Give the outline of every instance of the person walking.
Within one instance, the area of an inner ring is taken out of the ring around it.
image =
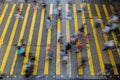
[[[52,21],[50,17],[48,16],[46,20],[44,21],[46,21],[46,25],[47,29],[51,28],[52,24]]]
[[[22,55],[22,56],[26,57],[25,54],[25,48],[22,46],[18,46],[18,51],[17,49],[18,55]]]
[[[34,6],[33,9],[35,10],[39,9],[39,7],[37,3],[37,1],[32,1],[34,2]]]
[[[71,46],[70,42],[67,42],[66,47],[65,45],[66,53],[66,54],[71,51]]]
[[[24,17],[23,18],[22,13],[18,7],[16,10],[16,12],[15,17],[19,19],[19,18],[23,19]]]
[[[24,0],[25,3],[28,3],[28,0]]]
[[[105,48],[102,50],[105,51],[109,49],[113,49],[115,46],[114,40],[111,40],[104,43]]]
[[[101,27],[100,26],[100,23],[102,23],[102,19],[101,19],[97,17],[95,17],[94,21],[96,29],[97,28]]]

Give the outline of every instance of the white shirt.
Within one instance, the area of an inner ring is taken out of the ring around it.
[[[102,19],[96,18],[95,21],[97,23],[101,23],[102,21]]]
[[[65,61],[69,60],[68,59],[68,56],[63,56],[62,60]]]
[[[54,14],[57,15],[58,15],[58,9],[54,9]]]
[[[118,16],[113,15],[110,20],[110,22],[114,22],[118,20]]]
[[[60,51],[60,55],[61,57],[65,56],[65,52],[64,51]]]
[[[118,28],[117,24],[116,23],[112,23],[112,27],[110,27],[114,30]]]
[[[60,33],[58,35],[58,39],[59,39],[64,36]]]
[[[106,27],[102,30],[107,33],[112,29],[109,27],[109,26],[104,26]]]
[[[111,40],[107,42],[106,41],[104,45],[108,47],[113,47],[114,46],[114,42],[115,41]]]
[[[46,20],[46,24],[47,28],[50,27],[51,22],[49,21],[51,20],[46,19],[45,22]]]

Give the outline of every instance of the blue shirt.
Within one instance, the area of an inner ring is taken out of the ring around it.
[[[25,52],[25,49],[21,47],[22,48],[18,49],[18,53],[19,55]]]

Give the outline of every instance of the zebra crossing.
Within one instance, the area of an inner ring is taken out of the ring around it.
[[[52,15],[53,13],[54,5],[50,4],[46,12],[44,8],[39,8],[38,10],[34,10],[32,4],[24,5],[23,3],[17,4],[13,4],[5,3],[3,10],[2,8],[2,12],[0,15],[0,55],[1,53],[0,62],[0,72],[3,73],[7,73],[11,75],[16,74],[24,75],[25,73],[25,69],[26,69],[25,65],[28,61],[28,56],[31,50],[35,51],[35,55],[36,61],[35,59],[34,64],[33,75],[41,74],[48,75],[57,75],[55,76],[65,75],[63,76],[69,75],[70,77],[74,75],[83,75],[96,76],[99,71],[105,70],[106,65],[104,64],[110,64],[114,66],[113,71],[114,75],[119,75],[120,73],[119,64],[120,66],[120,49],[115,52],[111,50],[106,51],[105,54],[102,50],[103,46],[101,44],[105,43],[102,41],[108,41],[110,38],[104,33],[101,32],[105,24],[103,21],[99,30],[97,30],[94,26],[93,12],[91,8],[91,4],[87,4],[86,11],[87,9],[87,15],[83,10],[80,14],[76,11],[77,9],[77,5],[73,4],[72,8],[73,12],[73,19],[74,20],[70,21],[66,19],[64,23],[66,24],[65,29],[66,27],[66,42],[69,42],[70,38],[70,35],[74,33],[78,33],[78,29],[81,23],[86,24],[88,25],[85,25],[85,30],[84,35],[88,34],[91,31],[92,38],[85,43],[84,52],[83,51],[76,54],[74,50],[72,52],[68,53],[68,63],[66,66],[61,63],[60,54],[60,49],[61,49],[60,45],[57,41],[57,36],[61,31],[62,33],[61,28],[64,26],[61,26],[62,21],[59,19],[55,20],[57,21],[56,26],[56,30],[53,29],[55,27],[51,27],[53,28],[47,30],[45,24],[45,19],[48,14],[53,19],[54,15]],[[109,18],[110,15],[105,4],[97,5],[99,4],[93,4],[95,11],[97,17],[104,19],[102,20],[108,21],[110,17]],[[20,45],[20,41],[24,38],[25,39],[27,43],[26,50],[26,57],[20,59],[20,58],[17,54],[17,50],[13,43]],[[54,55],[54,60],[52,64],[49,60],[46,60],[48,57],[49,52],[45,49],[47,45],[51,45],[54,50],[55,54]],[[86,56],[88,61],[86,67],[87,68],[81,67],[77,70],[76,69],[79,64],[80,64],[79,59],[85,55]],[[15,10],[19,5],[20,9],[23,13],[24,19],[19,19],[15,18],[14,13],[15,15]],[[112,32],[111,34],[116,46],[117,47],[119,40],[118,40],[115,32]],[[109,4],[109,8],[113,13],[113,7]],[[106,73],[102,71],[102,76],[106,75]],[[106,63],[106,59],[105,55],[106,56],[108,57],[108,61]],[[66,13],[67,11],[68,6],[66,3]],[[83,7],[80,3],[79,8]],[[89,19],[85,18],[89,15]],[[100,32],[103,36],[99,36]],[[53,46],[52,42],[56,43]],[[92,48],[93,44],[96,47]],[[120,32],[120,28],[119,26],[119,30]],[[117,54],[117,58],[116,60],[116,56]],[[105,16],[102,15],[104,14]],[[54,38],[55,40],[52,39]],[[93,43],[90,42],[95,42]]]

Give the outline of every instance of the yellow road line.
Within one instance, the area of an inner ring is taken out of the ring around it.
[[[113,13],[114,13],[114,9],[112,5],[110,3],[110,8],[112,12]],[[120,23],[118,23],[119,27],[118,26],[120,32]]]
[[[76,12],[77,14],[76,10],[76,6],[77,5],[73,4],[73,8],[74,18],[74,23],[75,33],[78,33],[78,18]],[[80,65],[80,61],[79,61],[81,57],[81,52],[79,50],[79,53],[77,55],[78,63],[78,67]],[[78,70],[78,74],[83,74],[83,70],[81,66]]]
[[[2,74],[3,72],[7,61],[7,57],[8,58],[11,47],[15,34],[19,20],[19,19],[16,18],[15,22],[14,23],[13,29],[11,33],[11,34],[8,45],[6,49],[5,54],[3,58],[2,64],[0,68]],[[20,6],[21,10],[23,8],[23,4],[21,4]]]
[[[24,33],[26,26],[27,21],[29,12],[30,11],[30,7],[31,5],[29,3],[28,5],[24,19],[21,31],[18,43],[18,45],[22,45],[20,44],[21,42],[22,37],[23,39]],[[17,59],[18,53],[17,55],[17,51],[16,50],[15,54],[12,65],[10,72],[10,75],[12,75],[14,71],[15,64]]]
[[[102,53],[100,47],[98,38],[96,34],[97,34],[96,30],[94,26],[95,26],[93,19],[90,19],[90,22],[92,27],[94,38],[96,45],[97,52],[100,65],[101,70],[105,70],[104,61],[103,63]],[[92,16],[91,7],[90,9],[90,4],[88,4],[87,7],[89,9],[88,14]],[[102,72],[102,75],[105,75],[105,72]],[[92,18],[92,17],[91,16],[91,18]]]
[[[2,22],[4,17],[8,7],[8,2],[7,5],[6,3],[2,13],[0,17],[0,25]]]
[[[5,26],[3,32],[1,36],[0,46],[0,48],[3,43],[4,39],[5,36],[10,23],[12,16],[13,15],[16,4],[13,4],[11,11],[8,18]]]
[[[113,70],[115,75],[116,74],[117,76],[118,72],[117,69],[114,58],[112,54],[112,51],[110,50],[108,50],[108,54],[110,58],[110,60],[112,64],[114,66]],[[99,7],[97,6],[99,5],[95,5],[96,11],[99,18],[102,18]],[[107,41],[108,41],[107,35],[105,34],[103,34],[104,40]],[[101,29],[105,28],[104,27],[103,21],[101,24]]]
[[[60,44],[58,42],[58,35],[57,37],[57,48],[56,61],[56,75],[60,75]],[[61,23],[59,18],[57,21],[57,36],[61,31]]]
[[[94,76],[95,74],[93,63],[91,50],[90,49],[90,43],[88,39],[86,42],[87,51],[88,55],[88,60],[90,68],[90,74]],[[83,14],[85,14],[83,10],[81,14],[83,18],[82,22],[83,24],[86,23],[85,19],[85,15]],[[87,27],[85,24],[85,32],[84,33],[85,35],[88,34]],[[81,4],[80,7],[82,7]],[[87,43],[88,43],[88,44],[87,45]]]
[[[111,20],[110,19],[108,12],[105,5],[103,5],[103,7],[107,21]],[[115,43],[116,47],[118,47],[118,42],[115,32],[111,31],[113,32],[111,32]],[[120,50],[117,50],[119,56],[120,58]]]
[[[69,20],[66,20],[66,41],[69,42],[70,42],[70,24]],[[67,70],[67,74],[71,75],[71,54],[72,53],[68,52],[68,57]],[[66,11],[68,11],[68,4],[66,4]]]
[[[36,19],[37,10],[34,10],[31,24],[29,35],[28,42],[26,48],[26,53],[25,51],[26,55],[26,58],[25,56],[24,60],[21,73],[22,75],[25,74],[25,70],[26,68],[25,63],[29,62],[28,61],[28,57],[30,52],[30,48],[32,40],[33,33]]]
[[[44,74],[47,75],[49,70],[49,60],[47,60],[48,58],[48,53],[50,53],[46,50],[45,65],[44,70]],[[52,29],[48,28],[47,41],[47,46],[51,44],[51,30]],[[53,8],[53,4],[50,4],[50,13],[49,13],[51,16],[51,20],[52,18],[52,14]]]
[[[44,20],[45,13],[45,9],[42,8],[41,18],[40,23],[39,29],[40,28],[39,30],[38,37],[36,50],[35,59],[36,59],[34,63],[35,65],[33,72],[34,75],[37,75],[38,65],[39,58],[40,52],[40,48],[42,37],[42,33]]]

